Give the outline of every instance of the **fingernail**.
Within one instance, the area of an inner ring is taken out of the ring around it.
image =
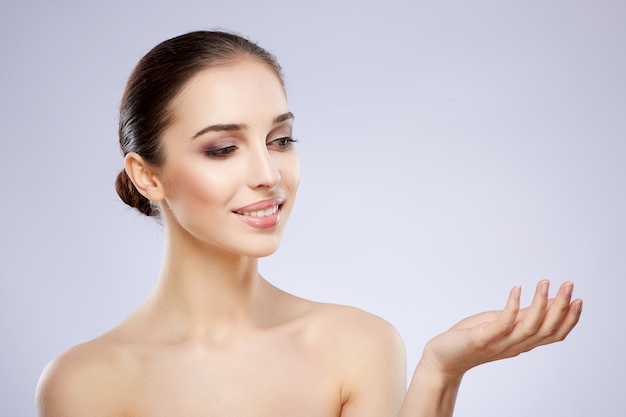
[[[542,295],[547,296],[549,291],[549,282],[548,280],[544,280],[541,284],[540,290]]]
[[[583,305],[583,300],[581,299],[582,300],[578,300],[578,302],[576,306],[576,311],[579,315],[582,311]]]
[[[566,284],[565,291],[567,297],[571,297],[573,292],[573,283],[569,282]]]

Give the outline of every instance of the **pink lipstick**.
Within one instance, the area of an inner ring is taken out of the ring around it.
[[[280,197],[276,197],[263,200],[257,202],[240,208],[233,211],[244,223],[256,228],[270,228],[275,226],[279,223],[282,205],[284,202],[284,198]]]

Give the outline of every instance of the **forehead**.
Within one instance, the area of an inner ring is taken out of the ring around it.
[[[289,111],[284,89],[281,81],[274,71],[264,64],[254,60],[243,60],[233,63],[209,68],[201,71],[192,77],[183,87],[172,103],[172,107],[175,123],[184,123],[196,126],[210,123],[250,123],[261,122],[274,119],[277,115]]]

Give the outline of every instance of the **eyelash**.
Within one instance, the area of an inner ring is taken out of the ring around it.
[[[291,148],[293,144],[293,143],[297,142],[297,140],[291,137],[283,137],[274,140],[268,143],[268,145],[275,144],[277,144],[279,150],[287,150]]]
[[[233,145],[220,148],[210,148],[205,150],[204,153],[206,156],[217,159],[224,159],[230,156],[234,152],[236,151],[237,147]],[[297,142],[297,140],[291,137],[282,137],[268,142],[268,146],[274,145],[279,151],[285,151],[291,148],[293,143]]]
[[[205,150],[204,153],[209,157],[219,159],[223,159],[227,157],[233,152],[236,150],[236,146],[233,145],[220,148],[210,148]]]

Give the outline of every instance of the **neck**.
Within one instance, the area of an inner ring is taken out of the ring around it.
[[[184,339],[197,336],[223,339],[231,336],[240,330],[261,325],[266,318],[266,300],[273,287],[259,275],[257,259],[243,256],[210,247],[189,237],[181,238],[167,233],[163,264],[158,283],[146,306],[158,315],[161,324],[166,324],[169,333],[175,333],[177,338]]]

